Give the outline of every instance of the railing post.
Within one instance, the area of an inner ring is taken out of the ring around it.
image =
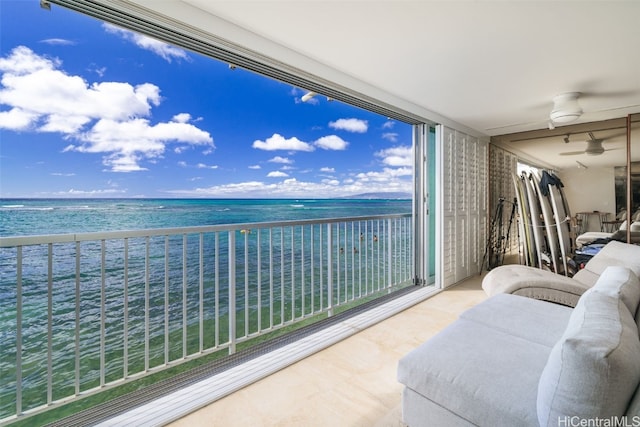
[[[228,247],[229,277],[228,307],[229,326],[228,324],[229,332],[229,354],[234,354],[236,351],[236,242],[235,229],[228,232],[229,242]]]
[[[128,238],[124,238],[124,277],[123,314],[123,378],[128,378],[129,353],[128,355],[129,327],[129,275],[128,271],[129,265],[129,242]]]
[[[188,244],[187,237],[187,233],[183,234],[182,246],[183,252],[182,273],[182,350],[183,358],[186,358],[188,354],[188,336],[187,332],[188,325],[187,312],[188,306],[187,302],[188,292],[188,275],[187,248]]]
[[[333,256],[332,252],[333,240],[331,223],[328,223],[327,226],[327,299],[328,317],[333,316]]]
[[[23,347],[22,336],[22,314],[23,309],[22,292],[22,264],[23,250],[22,246],[17,246],[17,264],[16,268],[17,272],[16,283],[16,403],[16,415],[22,415],[22,351]]]
[[[53,243],[48,243],[48,250],[47,287],[47,405],[51,404],[53,400]]]
[[[145,260],[144,283],[144,338],[144,371],[149,372],[150,346],[150,273],[150,238],[148,235],[145,239]]]
[[[387,273],[387,293],[391,293],[391,290],[394,284],[392,283],[393,261],[393,233],[394,231],[392,227],[392,220],[390,217],[387,221],[387,262],[388,266]]]
[[[81,303],[80,298],[81,294],[80,289],[81,280],[80,271],[81,264],[80,259],[81,246],[79,241],[74,242],[76,246],[75,259],[75,318],[74,341],[74,371],[75,375],[74,380],[75,394],[76,396],[80,394],[80,313]]]
[[[100,374],[99,372],[100,387],[104,387],[105,383],[106,360],[105,356],[106,348],[106,289],[106,243],[104,239],[101,242],[100,250],[101,254],[100,279],[100,338],[99,342],[100,350],[99,358],[100,362]]]

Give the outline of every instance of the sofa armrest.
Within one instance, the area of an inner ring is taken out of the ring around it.
[[[505,293],[528,297],[574,307],[580,297],[590,286],[565,276],[537,268],[520,265],[503,265],[492,270],[485,276],[482,282],[482,287],[489,296]]]

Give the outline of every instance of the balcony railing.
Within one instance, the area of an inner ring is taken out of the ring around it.
[[[70,401],[210,353],[223,351],[234,354],[237,344],[316,315],[331,315],[336,308],[413,284],[413,238],[411,214],[378,216],[113,232],[0,238],[0,423],[43,411],[58,403]]]

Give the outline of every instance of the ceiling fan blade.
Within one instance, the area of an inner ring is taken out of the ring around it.
[[[559,155],[563,156],[567,156],[578,155],[585,154],[585,152],[583,149],[582,151],[578,151],[568,152],[559,153]]]

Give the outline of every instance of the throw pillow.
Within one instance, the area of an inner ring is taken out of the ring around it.
[[[622,299],[616,298],[592,288],[583,294],[571,316],[566,330],[559,342],[553,347],[539,382],[537,402],[538,419],[541,426],[557,426],[560,420],[576,416],[584,419],[607,418],[623,415],[632,396],[640,380],[640,342],[635,321]]]
[[[629,268],[618,266],[610,266],[605,269],[600,277],[593,287],[595,291],[603,293],[613,297],[622,299],[631,314],[635,316],[640,300],[640,281],[636,275]]]

